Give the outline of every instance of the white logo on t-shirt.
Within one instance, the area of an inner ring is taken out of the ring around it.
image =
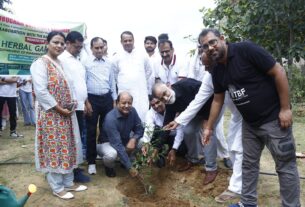
[[[247,94],[246,91],[246,89],[245,88],[237,89],[236,88],[234,85],[228,85],[228,89],[231,97],[233,101],[233,102],[241,100],[249,96]],[[242,105],[250,102],[248,101],[250,100],[245,100],[244,102],[236,104],[238,105]]]

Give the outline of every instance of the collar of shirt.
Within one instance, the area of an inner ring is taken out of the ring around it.
[[[99,59],[95,57],[93,60],[94,61],[100,62],[101,61],[105,62],[105,60],[106,59],[102,58]]]
[[[119,108],[115,108],[115,112],[116,118],[128,118],[128,117],[132,112],[132,110],[130,111],[127,117],[122,115],[122,113],[117,109]]]
[[[176,62],[176,54],[174,54],[171,62],[170,66],[174,66]],[[162,58],[161,63],[162,66],[164,64],[164,60]]]
[[[71,54],[71,53],[66,50],[62,53],[63,58],[64,57],[69,58],[74,58],[78,60],[79,60],[79,57],[78,56],[76,57]]]
[[[226,44],[228,48],[228,56],[227,54],[228,59],[232,59],[230,58],[234,57],[235,53],[235,49],[234,44],[229,43],[227,42]]]
[[[164,110],[163,114],[160,113],[156,111],[152,108],[151,108],[153,112],[156,116],[164,116],[165,112]]]

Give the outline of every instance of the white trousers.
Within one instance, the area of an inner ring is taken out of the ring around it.
[[[64,190],[65,187],[70,187],[74,185],[73,180],[74,180],[74,176],[73,172],[65,174],[56,173],[50,172],[48,172],[47,175],[47,180],[50,186],[53,191],[53,192],[58,193]]]
[[[113,168],[115,167],[115,161],[117,158],[117,151],[111,146],[109,142],[105,142],[107,143],[97,144],[97,153],[101,158],[102,156],[103,162],[106,167]]]
[[[230,119],[228,132],[227,139],[228,146],[230,158],[233,164],[233,172],[231,176],[228,188],[231,191],[236,193],[241,194],[242,184],[242,161],[243,157],[242,136],[242,117],[229,96],[227,92],[225,101],[225,105],[231,112],[231,117]]]

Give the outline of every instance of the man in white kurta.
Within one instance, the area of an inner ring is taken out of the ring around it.
[[[229,158],[228,144],[225,138],[223,126],[223,124],[224,120],[223,115],[215,127],[215,131],[217,139],[217,156],[222,159],[223,159],[225,167],[232,168],[232,164]],[[195,53],[190,59],[188,65],[188,78],[192,78],[199,81],[202,81],[205,75],[209,73],[209,72],[205,70],[205,66],[202,64],[201,57],[203,51],[202,50],[200,44],[195,52]]]
[[[136,110],[142,122],[146,121],[145,120],[145,116],[149,108],[149,104],[148,95],[149,86],[148,82],[151,75],[152,71],[147,55],[139,52],[134,49],[134,36],[130,31],[126,31],[121,34],[121,43],[123,47],[124,51],[121,52],[114,56],[113,61],[112,68],[114,71],[117,81],[118,93],[125,91],[129,92],[133,98],[133,106]]]

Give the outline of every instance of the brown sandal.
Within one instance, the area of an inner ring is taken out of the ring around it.
[[[241,197],[240,196],[240,195],[231,191],[227,189],[228,190],[226,190],[218,196],[215,197],[215,201],[219,203],[224,203],[228,201],[233,199]]]

